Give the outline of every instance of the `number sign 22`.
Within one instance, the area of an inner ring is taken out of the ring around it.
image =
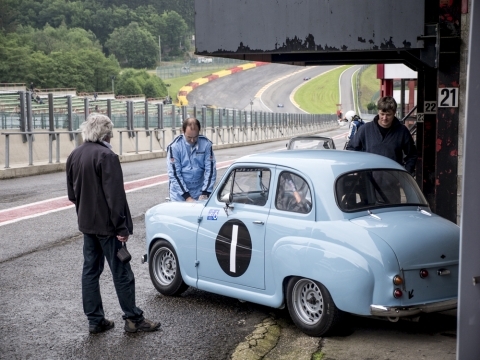
[[[437,108],[437,102],[435,101],[425,101],[424,104],[424,113],[427,114],[436,114]]]
[[[438,91],[438,107],[458,107],[459,88],[439,88]]]

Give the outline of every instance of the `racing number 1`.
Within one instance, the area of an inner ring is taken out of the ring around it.
[[[230,250],[230,272],[235,273],[236,271],[236,251],[238,239],[238,225],[233,225],[232,230],[232,234]]]

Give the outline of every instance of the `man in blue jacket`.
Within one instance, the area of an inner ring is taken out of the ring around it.
[[[171,201],[193,201],[207,199],[213,190],[216,179],[216,164],[211,141],[207,138],[199,134],[201,126],[199,121],[194,118],[187,118],[182,125],[183,134],[175,138],[171,144],[167,147],[167,164],[169,179],[169,192]]]
[[[410,132],[395,116],[397,104],[393,97],[387,96],[382,98],[377,102],[378,114],[373,120],[360,127],[355,135],[349,142],[346,149],[349,150],[362,151],[382,155],[394,160],[403,166],[410,173],[414,176],[416,163],[418,156],[415,144]]]

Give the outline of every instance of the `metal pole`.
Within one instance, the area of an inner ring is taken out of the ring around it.
[[[53,93],[49,93],[48,96],[48,105],[49,111],[48,109],[49,121],[49,131],[53,131],[55,130],[54,121],[54,114],[53,97]],[[52,139],[53,141],[55,138],[55,134]]]
[[[33,143],[32,145],[33,139],[33,134],[29,133],[28,135],[27,133],[28,145],[29,163],[29,165],[33,165]]]
[[[120,136],[119,143],[119,155],[122,155],[122,131],[119,131]]]
[[[71,95],[67,95],[66,99],[67,103],[67,121],[68,131],[73,131],[73,125],[72,106],[72,97]],[[69,136],[70,140],[76,140],[76,138],[74,134],[70,133]]]
[[[5,142],[5,168],[9,168],[9,134],[5,134],[6,137]]]
[[[89,100],[86,96],[84,99],[84,107],[85,121],[89,115]]]
[[[135,136],[135,153],[138,154],[138,131],[136,131],[134,132]]]
[[[51,164],[52,162],[52,150],[53,136],[54,136],[51,132],[49,135],[49,158],[48,163]]]
[[[111,120],[112,118],[112,101],[111,99],[107,99],[107,115]]]
[[[149,130],[149,115],[148,102],[146,99],[144,104],[145,106],[145,130]],[[146,134],[146,136],[150,136],[150,133],[147,131]]]
[[[60,163],[60,134],[56,134],[56,163]],[[55,137],[55,134],[54,135]]]

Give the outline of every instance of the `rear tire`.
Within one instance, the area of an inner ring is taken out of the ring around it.
[[[155,243],[151,249],[149,257],[149,271],[151,280],[157,290],[163,295],[172,296],[179,295],[188,289],[188,285],[185,284],[182,277],[180,269],[177,255],[172,245],[168,242],[164,240],[160,240]]]
[[[318,282],[310,279],[298,277],[292,277],[288,283],[286,292],[287,296],[287,304],[290,316],[295,324],[301,331],[310,336],[319,337],[328,334],[338,322],[340,317],[341,312],[336,307],[330,294],[324,285]]]

